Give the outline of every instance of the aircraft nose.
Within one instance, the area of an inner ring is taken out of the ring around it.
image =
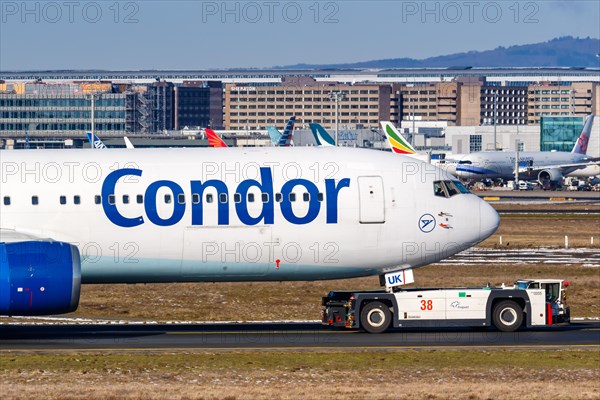
[[[484,240],[493,234],[497,229],[499,225],[500,221],[499,215],[495,209],[485,201],[481,200],[479,209],[480,213],[480,241]]]

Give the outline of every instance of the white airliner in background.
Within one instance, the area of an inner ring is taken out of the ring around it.
[[[558,181],[567,176],[586,177],[600,174],[599,159],[591,157],[586,155],[590,134],[595,116],[591,115],[587,118],[580,135],[571,152],[544,151],[528,152],[519,152],[519,179],[526,180],[536,180],[542,183],[550,181]],[[515,152],[507,151],[489,151],[474,153],[464,156],[456,168],[456,175],[462,178],[479,179],[487,178],[494,179],[514,179],[515,173]]]
[[[22,150],[0,151],[0,314],[23,315],[69,312],[77,307],[80,283],[110,283],[319,280],[369,276],[422,266],[441,260],[484,240],[498,228],[499,216],[491,206],[466,190],[453,176],[429,164],[400,155],[353,148],[285,148],[175,149],[108,149],[95,153],[91,162],[88,150]]]

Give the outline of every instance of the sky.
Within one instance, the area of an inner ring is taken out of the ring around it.
[[[252,1],[124,1],[110,0],[82,1],[66,0],[46,1],[0,0],[0,71],[60,69],[106,69],[110,70],[263,68],[301,63],[325,64],[405,57],[417,59],[472,50],[486,50],[498,47],[541,42],[565,35],[600,38],[600,2],[594,0],[544,1],[473,1],[469,0],[449,1],[320,1],[312,0],[280,1],[276,0]]]

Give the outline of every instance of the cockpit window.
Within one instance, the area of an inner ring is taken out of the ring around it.
[[[460,192],[460,193],[465,194],[470,193],[470,192],[460,181],[456,180],[454,181],[452,181],[456,187]]]
[[[463,160],[459,161],[459,164],[470,164],[468,165],[472,164],[472,161],[468,160]]]
[[[470,193],[466,187],[459,181],[434,181],[434,195],[442,197],[451,197],[455,195],[462,194]]]
[[[447,197],[443,183],[440,181],[435,181],[434,184],[434,195],[437,196],[443,197]]]

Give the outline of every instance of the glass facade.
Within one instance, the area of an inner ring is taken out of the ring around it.
[[[542,116],[540,123],[540,151],[571,151],[577,140],[583,127],[583,119],[580,117],[560,117]]]
[[[28,130],[32,133],[79,135],[86,131],[91,130],[91,98],[85,94],[64,94],[60,95],[46,94],[14,94],[6,93],[0,95],[0,133],[7,134],[21,133]],[[125,134],[127,114],[125,94],[111,93],[101,93],[95,101],[95,132],[107,132]]]

